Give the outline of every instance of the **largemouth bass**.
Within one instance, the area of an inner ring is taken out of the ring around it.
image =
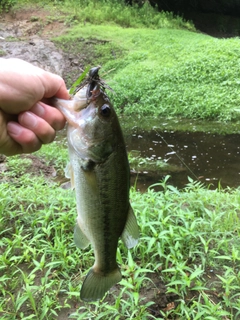
[[[129,201],[130,173],[128,160],[122,131],[114,109],[104,90],[98,74],[98,68],[94,68],[89,71],[88,83],[70,100],[54,99],[54,104],[66,117],[68,124],[67,132],[70,163],[67,172],[75,189],[77,208],[77,221],[74,231],[74,240],[77,247],[84,249],[91,243],[94,251],[95,263],[88,273],[83,283],[80,294],[80,298],[85,301],[93,301],[101,299],[110,288],[121,280],[121,273],[116,260],[116,252],[120,236],[127,248],[131,248],[137,244],[139,233],[137,222]]]

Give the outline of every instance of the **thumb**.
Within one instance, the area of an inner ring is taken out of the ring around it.
[[[42,80],[44,85],[45,91],[43,98],[50,98],[54,96],[55,96],[62,99],[66,99],[66,100],[70,98],[69,94],[64,81],[61,77],[55,74],[53,74],[49,72],[45,72],[45,74]]]

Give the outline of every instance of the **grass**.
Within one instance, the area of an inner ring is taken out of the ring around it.
[[[218,190],[210,191],[199,183],[191,180],[184,190],[180,190],[168,184],[168,177],[160,183],[163,192],[155,192],[151,187],[143,194],[131,189],[132,205],[137,216],[141,232],[141,238],[137,247],[129,252],[120,241],[117,258],[123,274],[122,282],[100,302],[86,304],[79,302],[79,291],[82,281],[93,261],[92,249],[81,251],[73,245],[73,229],[76,217],[76,209],[74,196],[72,190],[63,190],[58,184],[42,175],[31,175],[31,161],[17,156],[7,159],[7,167],[1,178],[0,189],[1,232],[0,251],[0,312],[2,320],[19,319],[59,319],[69,312],[69,319],[228,319],[238,319],[240,313],[239,296],[240,276],[239,272],[240,250],[239,234],[240,230],[239,215],[240,189]],[[38,156],[52,158],[52,163],[59,158],[59,145],[55,144],[44,147]],[[65,156],[54,166],[61,171],[61,165],[65,160]]]
[[[3,50],[0,49],[0,57],[2,57],[6,55],[7,53]]]
[[[0,4],[0,13],[2,13],[4,11],[8,12],[12,6],[16,5],[17,1],[18,0],[2,0]]]
[[[69,34],[53,39],[58,47],[74,56],[81,66],[94,65],[102,65],[102,75],[116,92],[112,96],[115,105],[119,110],[127,115],[174,117],[181,117],[194,119],[215,120],[223,122],[240,120],[240,113],[239,84],[240,46],[238,38],[226,39],[217,39],[196,32],[194,26],[180,17],[164,12],[158,12],[146,2],[141,8],[127,6],[121,1],[110,0],[106,1],[55,1],[54,4],[48,1],[37,3],[45,6],[49,13],[49,19],[59,17],[59,20],[65,19],[65,24],[70,26]],[[79,67],[74,70],[65,70],[64,77],[69,87],[79,77]],[[22,0],[19,5],[27,2]],[[32,1],[26,1],[31,5]]]
[[[117,256],[124,277],[121,283],[112,289],[102,301],[86,304],[79,301],[79,289],[86,274],[93,262],[93,253],[90,247],[83,251],[76,248],[73,242],[73,232],[76,216],[76,206],[73,191],[63,190],[55,180],[34,169],[34,164],[30,158],[17,156],[6,159],[6,169],[1,173],[0,188],[0,315],[2,320],[25,319],[51,320],[56,319],[142,319],[214,320],[225,319],[238,320],[240,315],[239,291],[240,283],[240,244],[239,240],[240,226],[239,217],[240,189],[218,189],[210,191],[199,183],[191,180],[184,189],[180,190],[168,184],[168,177],[158,184],[163,191],[157,192],[151,187],[143,194],[131,188],[131,201],[139,223],[141,236],[138,246],[129,252],[120,241]],[[237,39],[220,40],[190,31],[191,25],[170,14],[160,15],[146,7],[140,12],[136,8],[125,10],[115,1],[116,6],[110,13],[111,1],[80,1],[82,12],[74,1],[55,1],[54,6],[66,12],[65,23],[73,27],[68,34],[54,41],[65,50],[74,49],[73,55],[84,51],[84,63],[101,64],[103,72],[109,72],[105,77],[116,93],[113,97],[115,104],[125,116],[133,115],[138,120],[138,116],[159,115],[166,117],[180,115],[185,117],[226,121],[238,119],[239,53],[240,47]],[[61,148],[58,141],[44,147],[35,155],[48,167],[53,166],[58,175],[62,175],[67,158],[67,150]],[[132,157],[132,164],[141,165],[142,159]],[[142,15],[147,11],[146,20]],[[63,140],[60,145],[67,146]],[[44,5],[50,6],[47,0]]]
[[[36,2],[39,6],[54,10],[54,8],[60,9],[61,13],[65,15],[65,24],[72,25],[89,23],[97,25],[102,24],[116,24],[126,28],[136,28],[140,27],[155,28],[169,27],[172,28],[184,28],[190,30],[195,30],[193,23],[185,20],[181,17],[170,12],[158,12],[155,8],[150,5],[148,1],[144,1],[140,4],[127,5],[125,1],[121,0],[94,0],[90,1],[80,0],[73,0],[55,1],[54,5],[52,1],[46,0],[33,1],[36,5]],[[19,6],[34,3],[30,0],[21,0],[18,5]]]
[[[148,116],[152,115],[165,117],[169,116],[224,121],[239,120],[239,86],[240,82],[239,73],[239,61],[240,45],[238,39],[215,39],[209,36],[183,30],[161,28],[156,30],[144,28],[138,29],[131,28],[125,29],[118,26],[85,24],[87,25],[78,25],[71,29],[68,35],[56,39],[56,43],[67,51],[72,51],[67,44],[74,43],[75,51],[81,52],[94,52],[89,57],[87,64],[102,64],[102,73],[115,92],[112,96],[115,106],[127,115],[133,115]],[[88,44],[78,41],[80,35],[86,39],[92,39],[97,42],[88,51]],[[87,58],[85,53],[82,61]]]

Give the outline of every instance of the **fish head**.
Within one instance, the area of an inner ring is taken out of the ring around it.
[[[69,140],[74,149],[79,155],[83,155],[85,152],[85,158],[89,159],[97,163],[105,161],[108,156],[117,148],[123,139],[122,134],[116,113],[107,95],[99,88],[94,88],[90,102],[87,107],[81,110],[76,118],[76,121],[73,128],[69,130]]]
[[[90,141],[96,142],[101,141],[107,139],[113,135],[114,124],[117,118],[115,111],[109,99],[103,91],[100,88],[96,89],[95,87],[95,95],[90,101],[87,107],[81,110],[79,114],[79,119],[77,123],[82,135],[83,135]]]
[[[105,161],[108,156],[121,145],[124,145],[122,133],[116,113],[108,97],[98,84],[92,90],[90,95],[86,97],[87,101],[84,105],[78,102],[78,96],[68,101],[60,101],[60,99],[55,99],[55,105],[65,116],[68,123],[68,141],[70,149],[83,159],[92,161],[97,163]]]

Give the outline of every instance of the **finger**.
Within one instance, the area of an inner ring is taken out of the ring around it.
[[[9,122],[7,125],[7,129],[8,135],[14,140],[9,140],[8,145],[7,155],[11,155],[21,153],[31,153],[36,151],[40,149],[42,144],[40,140],[38,138],[34,133],[34,132],[26,128],[15,122]]]
[[[48,122],[29,111],[20,114],[18,118],[18,121],[20,125],[28,129],[34,133],[38,138],[41,142],[45,144],[49,143],[53,141],[55,137],[55,130],[50,126]]]
[[[61,112],[55,108],[48,105],[42,102],[39,102],[32,107],[30,111],[32,112],[43,119],[47,122],[48,122],[50,126],[51,126],[56,130],[62,130],[64,127],[66,122],[65,118]]]
[[[45,72],[40,75],[43,77],[41,77],[43,85],[44,85],[45,91],[43,98],[50,98],[54,96],[55,96],[62,99],[69,99],[69,94],[67,90],[66,85],[63,79],[59,76],[55,74],[49,72]]]
[[[66,99],[66,100],[70,99],[70,96],[68,91],[66,87],[66,85],[63,79],[61,78],[62,83],[61,84],[58,91],[56,92],[54,96],[55,96],[61,99]]]
[[[12,156],[18,154],[23,153],[22,146],[15,141],[8,135],[7,139],[5,140],[4,144],[1,144],[0,148],[1,154],[3,154],[7,156]]]
[[[8,115],[4,113],[0,110],[0,129],[1,127],[0,134],[0,153],[5,155],[8,156],[20,153],[22,152],[22,150],[21,146],[10,137],[7,131],[7,122],[12,120],[10,115]]]

